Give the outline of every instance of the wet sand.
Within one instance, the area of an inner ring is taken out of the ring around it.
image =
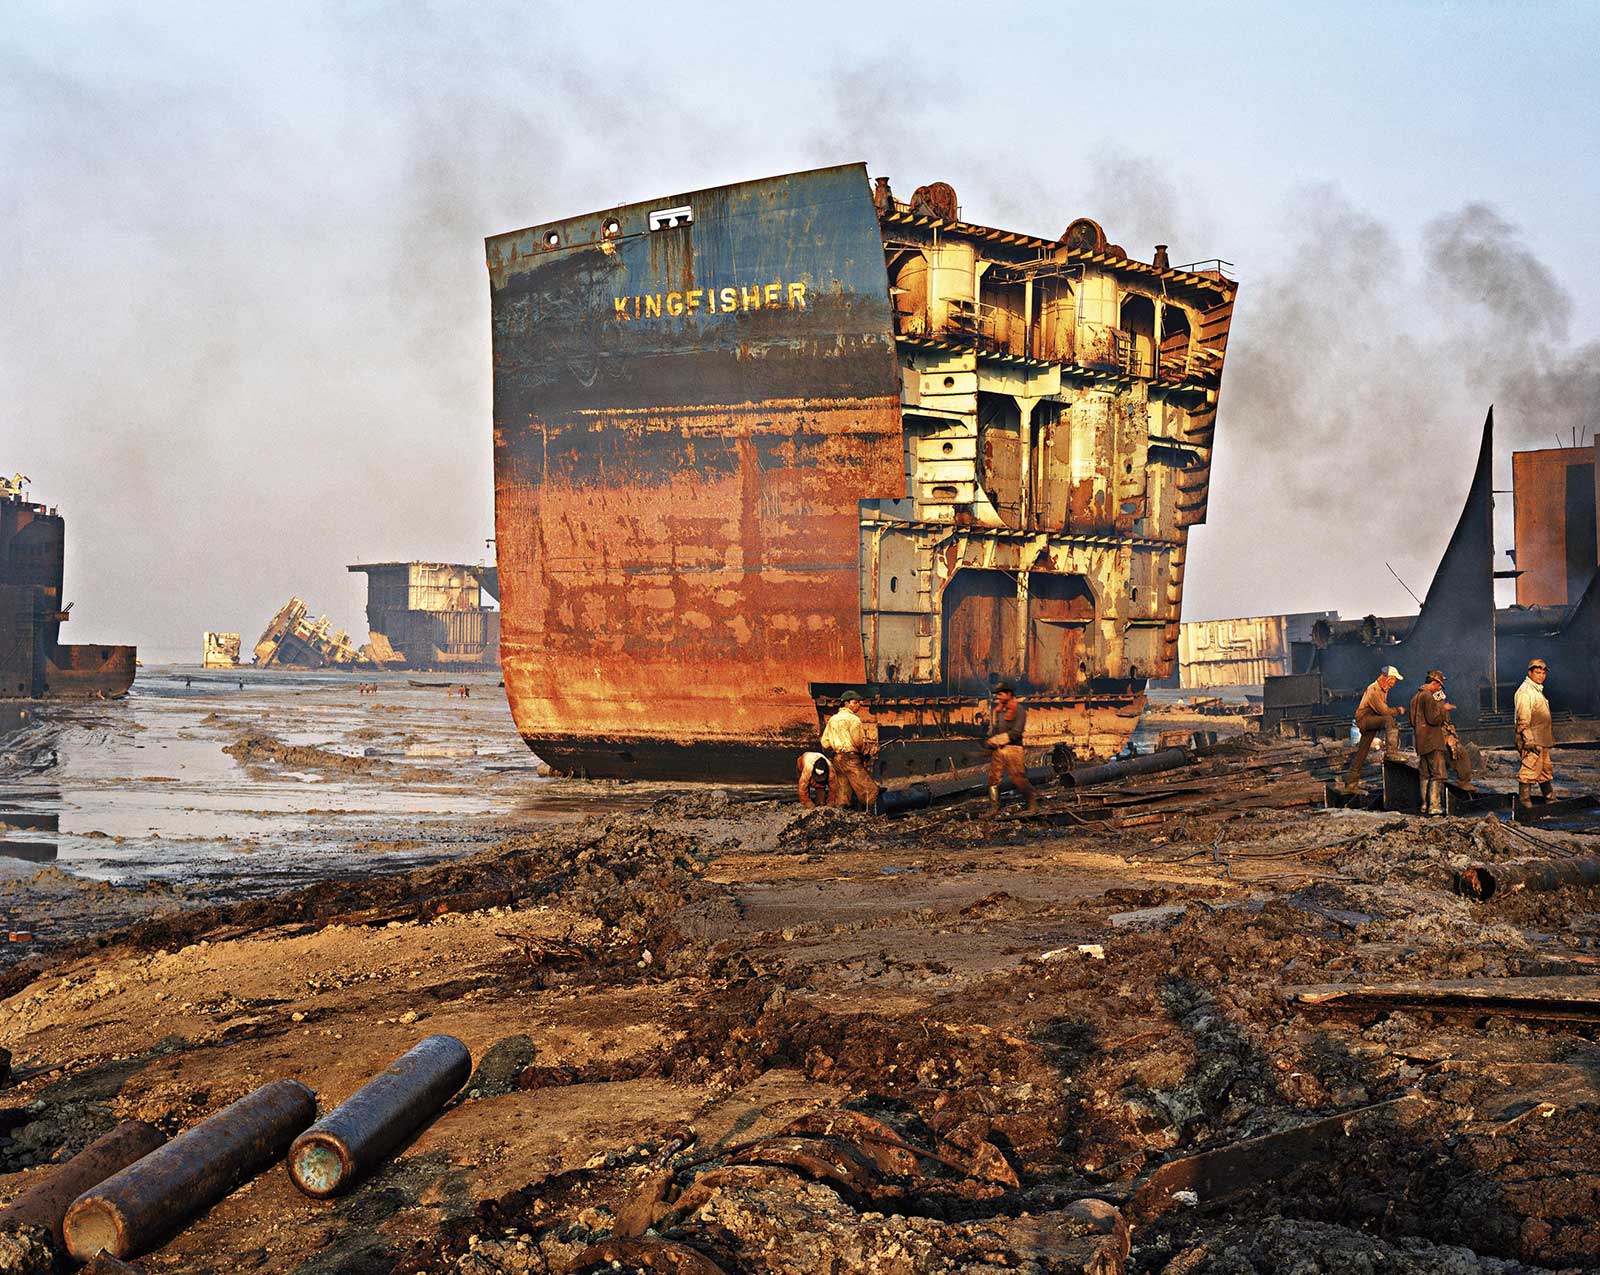
[[[171,665],[141,670],[132,692],[123,701],[16,705],[0,727],[0,930],[33,934],[33,941],[0,945],[0,965],[40,946],[171,907],[259,896],[332,876],[397,872],[464,854],[510,834],[604,806],[626,808],[651,800],[650,791],[551,780],[517,735],[495,675],[367,675],[242,669],[230,674]],[[412,680],[467,685],[466,698]]]

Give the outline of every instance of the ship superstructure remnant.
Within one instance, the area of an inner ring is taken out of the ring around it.
[[[902,202],[857,164],[688,193],[531,228],[488,240],[494,342],[497,547],[502,583],[502,661],[511,705],[523,737],[553,766],[600,775],[707,775],[792,778],[794,752],[814,742],[818,718],[847,686],[867,691],[886,777],[962,767],[981,755],[990,686],[1009,679],[1028,695],[1028,746],[1069,748],[1078,760],[1114,755],[1136,727],[1147,683],[1175,667],[1188,529],[1205,519],[1216,408],[1236,286],[1221,261],[1174,269],[1159,245],[1151,262],[1134,261],[1085,218],[1052,240],[962,221],[953,190],[936,182]]]

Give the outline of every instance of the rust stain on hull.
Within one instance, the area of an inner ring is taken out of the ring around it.
[[[901,482],[898,449],[882,445],[898,433],[897,404],[882,401],[770,402],[734,407],[627,411],[529,427],[547,464],[544,482],[524,482],[502,469],[497,484],[497,550],[503,584],[502,665],[517,726],[536,747],[566,752],[586,738],[613,739],[617,753],[696,740],[731,747],[769,747],[787,755],[815,732],[809,681],[860,678],[862,662],[857,569],[858,507],[862,492],[894,491]],[[602,430],[610,436],[632,472],[592,482],[573,438],[587,440]],[[641,473],[639,455],[655,457]]]

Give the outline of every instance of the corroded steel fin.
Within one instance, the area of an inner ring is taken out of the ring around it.
[[[1461,515],[1428,591],[1417,621],[1397,650],[1400,666],[1416,686],[1427,669],[1435,666],[1446,674],[1458,724],[1476,721],[1479,710],[1479,690],[1492,684],[1494,664],[1493,639],[1494,594],[1493,567],[1493,407],[1486,414],[1475,472]]]

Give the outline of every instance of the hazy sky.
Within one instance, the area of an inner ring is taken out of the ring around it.
[[[1600,307],[1589,279],[1600,248],[1600,6],[1548,4],[861,5],[791,4],[7,4],[0,45],[0,470],[22,470],[68,517],[73,640],[125,641],[195,659],[205,627],[256,633],[291,593],[363,635],[364,578],[345,574],[348,561],[408,557],[478,561],[493,531],[486,235],[607,205],[827,163],[863,160],[903,193],[932,179],[952,182],[969,218],[1047,235],[1088,214],[1137,256],[1168,241],[1174,262],[1225,256],[1242,281],[1221,406],[1209,523],[1191,539],[1186,614],[1195,617],[1331,608],[1355,615],[1412,608],[1384,562],[1421,593],[1456,518],[1486,405],[1497,402],[1504,482],[1511,445],[1541,446],[1600,425]]]

